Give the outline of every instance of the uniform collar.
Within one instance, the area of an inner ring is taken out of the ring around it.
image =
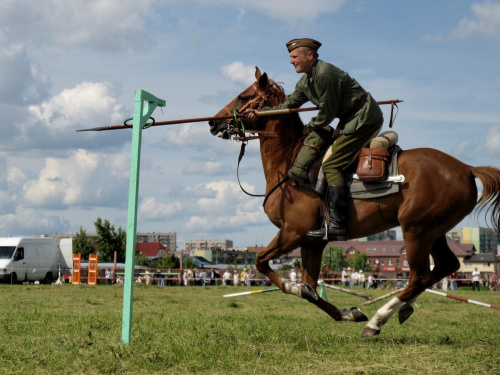
[[[317,59],[311,68],[311,70],[307,73],[306,73],[308,81],[311,82],[313,81],[316,74],[316,73],[318,62],[321,60]]]

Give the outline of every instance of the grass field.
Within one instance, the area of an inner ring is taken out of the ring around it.
[[[0,285],[0,374],[35,374],[287,374],[500,374],[500,311],[425,293],[419,299],[414,315],[402,326],[394,315],[377,337],[361,338],[364,323],[336,322],[305,300],[278,292],[222,299],[223,294],[250,290],[242,287],[159,287],[139,285],[135,287],[132,341],[130,345],[121,345],[122,304],[123,286],[29,285],[20,286]],[[466,289],[460,289],[452,294],[500,306],[500,294],[487,290],[476,293]],[[329,289],[327,293],[329,300],[344,308],[358,305],[363,302],[362,298]],[[370,318],[383,301],[361,308]],[[386,294],[387,290],[369,291],[374,297]]]

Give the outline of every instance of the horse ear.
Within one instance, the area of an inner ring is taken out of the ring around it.
[[[255,77],[257,81],[259,80],[262,74],[261,73],[260,69],[256,66],[255,69],[256,69],[255,73]]]
[[[267,73],[263,73],[259,79],[258,78],[259,86],[262,90],[263,89],[267,87],[268,82],[268,78]]]

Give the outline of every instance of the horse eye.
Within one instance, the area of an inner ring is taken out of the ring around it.
[[[238,99],[239,102],[245,103],[247,100],[246,98],[239,96]]]

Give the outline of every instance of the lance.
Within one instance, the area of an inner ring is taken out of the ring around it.
[[[500,310],[500,306],[497,306],[477,301],[464,298],[457,296],[444,293],[429,289],[424,290],[429,293],[438,295],[464,302],[479,305],[485,307],[496,309]]]
[[[280,289],[276,287],[274,288],[265,289],[253,291],[249,291],[237,293],[223,295],[223,297],[231,297],[247,295],[258,294],[263,293],[272,292],[280,290]]]
[[[222,115],[224,116],[219,116],[195,118],[163,121],[157,121],[149,122],[144,125],[144,128],[156,126],[173,125],[186,123],[203,122],[223,120],[231,119],[235,117],[235,115]],[[308,107],[304,108],[295,108],[278,110],[256,111],[257,117],[280,116],[296,113],[318,110],[318,107]],[[128,129],[133,127],[133,125],[126,122],[132,119],[127,119],[123,125],[113,125],[107,126],[76,130],[77,132],[90,131],[104,131],[111,130]],[[377,101],[379,105],[391,104],[391,105],[403,102],[403,100],[396,99],[394,100]]]

